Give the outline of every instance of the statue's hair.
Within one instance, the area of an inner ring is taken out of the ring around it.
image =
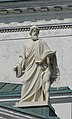
[[[39,28],[37,26],[33,26],[30,28],[30,32],[29,32],[31,36],[31,34],[33,29],[37,29],[38,31],[38,35],[39,33]]]

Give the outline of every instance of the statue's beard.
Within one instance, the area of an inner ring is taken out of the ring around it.
[[[34,41],[38,40],[38,36],[37,35],[33,35],[32,38],[33,42]]]

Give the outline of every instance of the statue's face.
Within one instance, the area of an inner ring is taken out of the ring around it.
[[[32,40],[34,41],[38,40],[38,29],[33,29],[31,35]]]

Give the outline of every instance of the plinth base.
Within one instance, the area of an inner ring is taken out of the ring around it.
[[[45,101],[39,101],[41,102],[37,101],[39,102],[16,102],[15,107],[28,107],[41,106],[46,106],[50,105],[50,103]]]

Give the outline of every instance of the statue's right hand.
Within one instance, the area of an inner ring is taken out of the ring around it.
[[[15,65],[14,67],[14,71],[17,71],[18,69],[18,65]]]

